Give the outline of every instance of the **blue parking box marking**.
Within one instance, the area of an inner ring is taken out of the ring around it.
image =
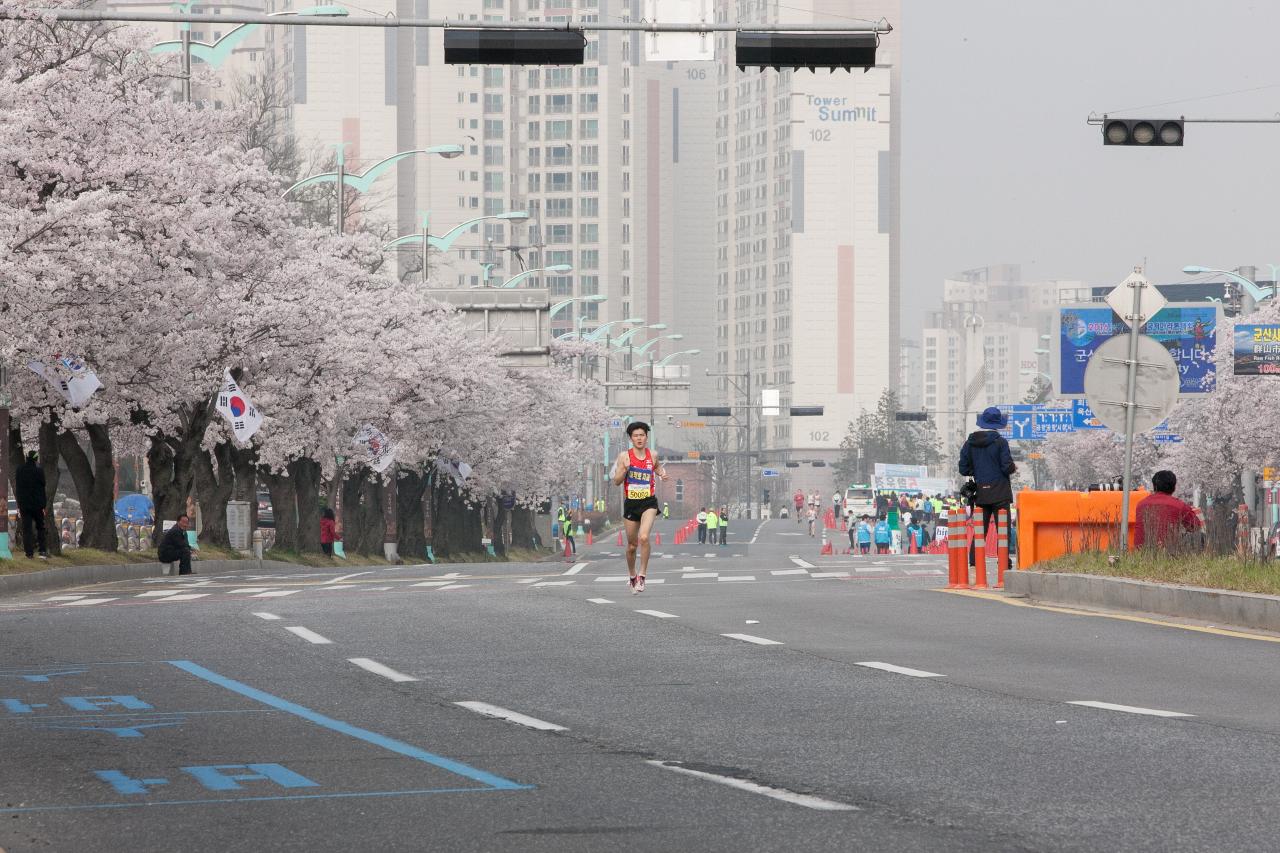
[[[190,661],[176,660],[168,663],[201,679],[243,696],[298,717],[328,729],[403,756],[420,761],[499,790],[523,790],[531,787],[470,766],[461,762],[431,753],[411,745],[321,714],[312,710],[218,674]]]
[[[137,779],[130,777],[121,770],[99,770],[93,771],[96,777],[112,786],[117,793],[125,795],[132,795],[147,794],[152,787],[168,784],[168,780],[163,778],[153,778]]]
[[[118,708],[126,710],[151,710],[153,706],[131,695],[111,695],[107,696],[76,696],[62,697],[62,702],[77,711],[93,712],[108,708]]]
[[[33,713],[33,709],[49,707],[47,703],[42,703],[28,704],[18,699],[6,698],[0,700],[0,702],[9,713],[14,714],[26,714]]]
[[[183,771],[193,776],[206,788],[213,791],[223,791],[242,790],[243,786],[239,783],[249,781],[269,781],[286,788],[320,787],[319,783],[313,781],[279,764],[273,763],[255,763],[193,766],[183,767]]]
[[[87,669],[75,669],[73,670],[65,670],[51,671],[40,673],[0,673],[0,679],[7,678],[21,679],[30,683],[48,683],[52,677],[64,677],[86,673]]]

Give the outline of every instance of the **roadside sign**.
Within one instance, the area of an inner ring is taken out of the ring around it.
[[[1105,300],[1125,325],[1129,324],[1128,318],[1134,308],[1134,288],[1137,287],[1139,298],[1138,314],[1143,318],[1139,327],[1152,318],[1167,305],[1167,299],[1140,273],[1134,272],[1109,293]]]
[[[693,459],[700,459],[701,455],[700,451],[695,450],[691,450],[686,452],[686,458]]]
[[[998,407],[1008,414],[1008,427],[1000,432],[1008,440],[1042,440],[1050,434],[1074,431],[1072,409],[1064,407],[1054,407],[1043,404],[1017,404]]]
[[[778,470],[769,468],[763,468],[762,471],[762,477],[778,477],[782,475]]]
[[[1162,422],[1176,404],[1179,391],[1179,368],[1172,355],[1160,342],[1147,335],[1138,335],[1137,340],[1137,364],[1133,428],[1135,433],[1146,432]],[[1117,432],[1125,434],[1125,402],[1130,340],[1126,337],[1113,337],[1097,349],[1091,358],[1085,373],[1086,398],[1097,419]]]
[[[706,422],[702,421],[687,421],[683,420],[681,421],[676,421],[674,426],[684,428],[706,428]]]
[[[624,418],[612,418],[609,423],[609,427],[613,429],[621,429],[624,425]]]

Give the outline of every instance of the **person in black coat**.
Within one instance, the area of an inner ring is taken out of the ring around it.
[[[24,549],[27,558],[32,558],[37,544],[40,558],[47,559],[47,536],[45,520],[46,508],[46,480],[42,469],[37,463],[37,453],[33,451],[27,453],[26,461],[15,470],[15,498],[20,514]]]
[[[996,407],[988,407],[977,419],[978,430],[970,434],[961,449],[958,472],[963,476],[972,477],[976,485],[976,493],[970,501],[982,509],[983,519],[982,535],[985,539],[990,524],[1000,509],[1008,510],[1012,503],[1012,487],[1010,478],[1016,471],[1008,442],[998,431],[1007,425],[1007,417]],[[972,546],[970,552],[970,564],[974,560]]]
[[[191,566],[191,549],[187,536],[190,525],[189,517],[184,513],[178,517],[177,522],[164,533],[158,545],[158,560],[163,563],[179,562],[179,575],[193,574]]]

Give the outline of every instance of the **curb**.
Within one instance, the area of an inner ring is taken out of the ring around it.
[[[14,595],[84,585],[162,576],[165,564],[157,562],[98,566],[71,566],[54,568],[42,571],[0,576],[0,596]],[[199,574],[222,572],[240,569],[253,569],[288,568],[296,565],[279,561],[246,559],[242,560],[210,560],[194,562],[195,571]]]
[[[1203,621],[1217,625],[1224,624],[1280,632],[1280,596],[1166,584],[1106,576],[1070,573],[1046,573],[1031,571],[1012,571],[1005,574],[1005,594],[1052,603],[1081,605],[1123,611],[1160,614]]]

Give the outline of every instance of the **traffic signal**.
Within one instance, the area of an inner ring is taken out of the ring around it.
[[[771,494],[769,489],[765,487],[762,491],[763,502],[767,504],[770,502]]]
[[[700,417],[731,417],[731,407],[696,407],[696,414]]]
[[[483,29],[464,29],[451,27],[444,30],[444,55],[446,64],[515,65],[580,65],[584,63],[585,37],[580,31],[558,30]]]
[[[1184,142],[1184,119],[1110,119],[1104,117],[1102,124],[1104,145],[1145,146],[1151,147],[1162,146],[1182,146]]]
[[[895,413],[894,418],[895,421],[928,421],[928,413],[923,411],[919,412],[906,412],[900,411]]]
[[[801,463],[794,461],[789,461],[785,463],[785,467],[790,468],[799,468]]]
[[[746,32],[740,31],[736,34],[736,64],[741,71],[749,66],[779,70],[783,68],[815,70],[821,68],[867,69],[875,66],[878,36],[870,33],[824,33]]]
[[[824,413],[824,406],[790,406],[789,413],[792,417],[809,416],[822,416]]]

